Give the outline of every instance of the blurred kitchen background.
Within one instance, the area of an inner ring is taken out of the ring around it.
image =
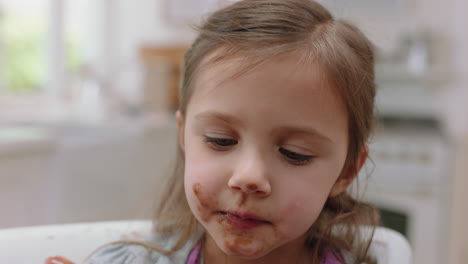
[[[183,54],[196,35],[191,24],[197,23],[212,10],[234,1],[221,0],[0,0],[0,228],[74,222],[150,218],[155,200],[171,167],[175,155],[176,129],[173,113],[177,106],[177,89]],[[403,233],[412,245],[416,264],[456,263],[462,264],[468,257],[468,170],[468,0],[321,0],[337,16],[357,24],[374,42],[378,51],[378,126],[370,146],[372,159],[361,176],[360,189],[368,191],[362,197],[382,209],[384,224]]]

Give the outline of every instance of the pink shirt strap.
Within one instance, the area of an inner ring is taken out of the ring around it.
[[[321,260],[321,264],[344,264],[340,261],[339,261],[331,251],[326,251],[324,255]]]
[[[189,254],[187,259],[186,264],[199,264],[201,252],[201,247],[202,243],[198,242],[194,248],[193,248]]]

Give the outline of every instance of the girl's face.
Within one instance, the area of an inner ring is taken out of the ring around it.
[[[325,85],[318,65],[297,68],[297,58],[291,55],[278,58],[234,79],[229,77],[240,66],[235,62],[229,61],[208,68],[199,74],[184,118],[178,115],[181,146],[185,154],[185,190],[189,205],[194,215],[207,232],[206,257],[238,258],[259,260],[263,258],[277,260],[283,256],[299,256],[304,248],[305,233],[315,222],[329,196],[336,195],[345,189],[353,177],[342,172],[347,153],[348,139],[347,113],[344,105],[332,88]]]

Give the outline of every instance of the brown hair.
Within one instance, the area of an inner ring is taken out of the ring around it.
[[[375,91],[373,47],[368,39],[355,27],[343,21],[335,20],[326,9],[316,2],[308,0],[243,0],[235,3],[212,14],[199,29],[199,35],[185,55],[184,75],[181,85],[179,109],[184,117],[193,90],[194,80],[202,68],[206,65],[233,58],[242,58],[250,64],[232,75],[240,74],[278,55],[300,51],[302,56],[301,63],[320,63],[325,73],[326,79],[337,91],[345,104],[348,113],[349,141],[347,157],[343,170],[352,170],[357,173],[356,165],[361,153],[366,150],[366,144],[372,130],[374,114],[374,103]],[[377,226],[379,217],[375,209],[354,199],[349,193],[345,192],[335,197],[328,199],[319,217],[309,230],[307,244],[314,252],[315,263],[319,263],[320,254],[324,249],[331,250],[338,256],[344,251],[349,252],[357,264],[367,260],[367,253],[372,233],[367,237],[360,236],[364,233],[359,231],[359,226],[366,225]],[[169,181],[155,215],[156,228],[160,231],[182,230],[181,236],[173,251],[180,249],[191,237],[201,235],[203,231],[192,214],[186,201],[183,184],[184,166],[184,158],[179,149],[178,159],[173,176]]]

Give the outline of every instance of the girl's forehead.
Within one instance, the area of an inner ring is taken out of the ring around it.
[[[257,64],[246,70],[240,60],[229,60],[210,65],[200,72],[195,83],[193,93],[187,108],[207,109],[209,105],[212,109],[221,108],[227,108],[231,109],[248,108],[252,113],[267,109],[282,108],[281,114],[286,115],[287,113],[322,112],[327,111],[328,107],[332,105],[338,109],[340,113],[346,112],[342,101],[325,77],[320,65],[312,63],[308,65],[298,64],[298,58],[291,56],[282,56]]]
[[[193,89],[197,90],[197,88],[209,86],[214,88],[233,81],[259,81],[263,76],[265,80],[272,79],[276,81],[288,82],[301,80],[311,88],[318,90],[325,87],[330,88],[331,84],[324,68],[318,61],[310,59],[310,56],[304,56],[300,53],[296,52],[275,55],[269,58],[238,56],[230,57],[222,57],[221,50],[218,51],[204,58],[200,64],[196,77],[193,83]]]

